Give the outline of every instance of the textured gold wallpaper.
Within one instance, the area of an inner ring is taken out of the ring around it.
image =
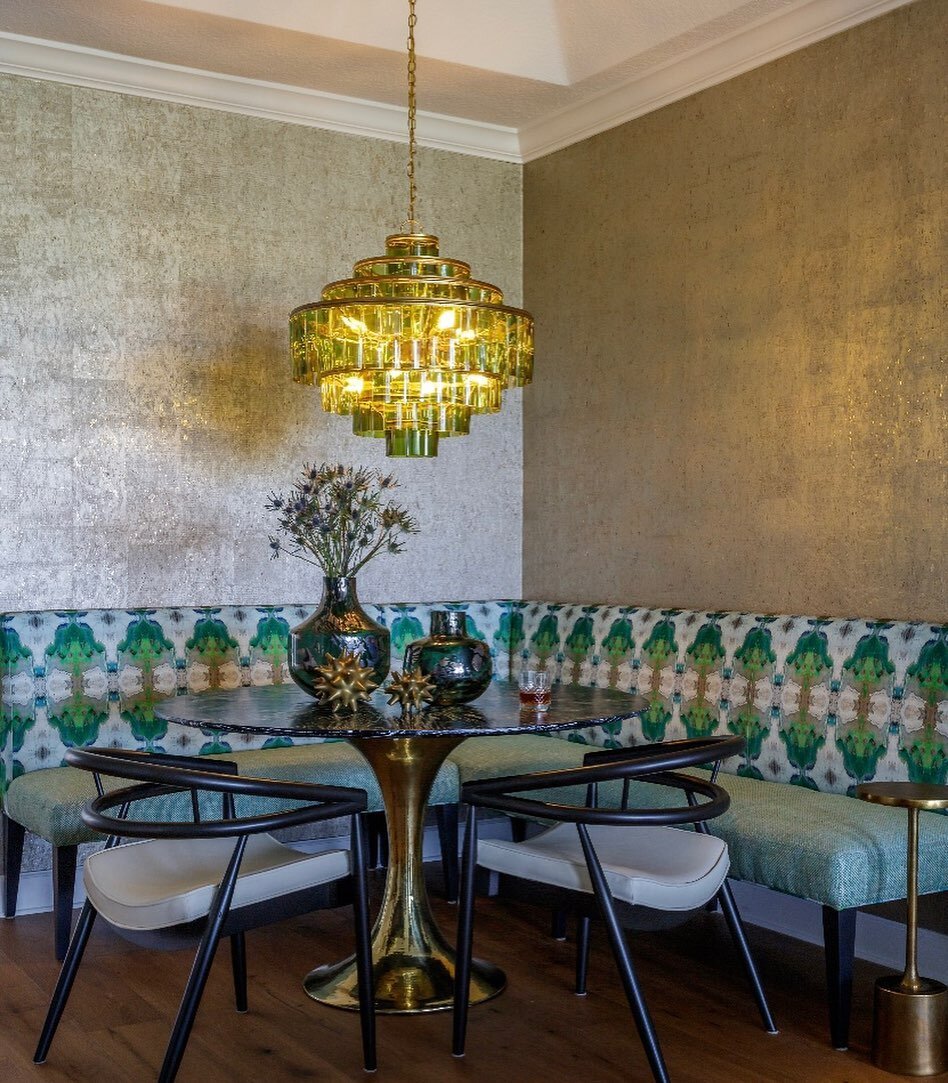
[[[407,209],[406,147],[269,121],[14,77],[0,79],[0,609],[305,601],[320,596],[319,572],[296,561],[268,561],[267,491],[288,486],[302,461],[339,460],[394,468],[404,485],[400,493],[423,527],[402,556],[378,559],[359,576],[363,601],[517,596],[521,588],[521,392],[510,393],[503,415],[475,419],[471,437],[446,442],[437,460],[385,461],[381,441],[354,438],[345,420],[322,414],[314,390],[291,383],[286,320],[291,307],[314,299],[325,282],[350,274],[354,260],[383,252],[385,235],[400,227]],[[518,304],[521,281],[521,169],[511,165],[422,150],[418,166],[421,218],[448,254],[470,261],[477,276],[500,284]]]
[[[537,383],[524,401],[524,595],[530,597],[672,606],[943,620],[948,618],[948,474],[946,450],[944,46],[948,8],[941,0],[923,0],[525,167],[525,303],[538,319]]]

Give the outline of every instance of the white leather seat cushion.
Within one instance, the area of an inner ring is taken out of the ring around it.
[[[99,913],[115,926],[132,930],[154,930],[185,923],[207,915],[234,849],[235,839],[215,840],[148,840],[94,853],[85,861],[83,877],[86,893]],[[350,855],[346,849],[310,855],[296,851],[266,834],[249,837],[231,907],[237,908],[340,879],[350,872]]]
[[[717,893],[729,870],[728,846],[718,838],[682,828],[592,826],[588,830],[613,896],[629,903],[667,911],[684,911],[701,907]],[[591,882],[575,824],[559,824],[524,842],[488,839],[478,842],[478,863],[486,868],[541,883],[592,893]]]

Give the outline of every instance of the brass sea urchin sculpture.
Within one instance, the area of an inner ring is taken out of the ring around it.
[[[404,714],[412,714],[423,708],[425,704],[432,701],[435,688],[434,682],[418,670],[400,672],[392,671],[386,690],[389,696],[388,704],[400,703]]]
[[[355,654],[345,652],[338,657],[330,658],[322,665],[316,667],[317,677],[313,683],[313,691],[322,705],[331,707],[334,714],[341,711],[350,712],[355,711],[360,703],[368,700],[372,692],[377,686],[377,682],[371,679],[373,671],[372,667],[362,666],[359,659]]]

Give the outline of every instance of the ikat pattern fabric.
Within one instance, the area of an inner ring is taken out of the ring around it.
[[[289,630],[312,613],[314,605],[265,607],[229,607],[0,613],[0,676],[2,680],[2,712],[0,716],[0,794],[12,779],[28,771],[61,765],[66,749],[96,744],[192,754],[229,753],[252,748],[292,745],[291,738],[256,738],[235,734],[224,736],[168,724],[154,714],[157,702],[171,695],[290,681],[286,651]],[[469,631],[491,645],[495,675],[506,678],[511,667],[501,620],[513,602],[364,605],[369,615],[391,630],[393,668],[401,668],[405,645],[428,634],[433,609],[456,609],[467,613]]]
[[[427,634],[433,609],[458,609],[467,613],[470,632],[490,644],[496,679],[513,676],[526,665],[552,670],[557,682],[608,685],[645,694],[650,706],[640,718],[613,727],[569,735],[569,739],[608,747],[717,733],[742,733],[748,742],[743,761],[731,768],[744,777],[786,782],[825,792],[852,792],[857,783],[872,779],[948,783],[948,627],[915,622],[887,622],[502,600],[453,603],[410,603],[363,607],[392,633],[392,668],[400,668],[406,644]],[[313,606],[277,606],[0,613],[0,671],[3,693],[0,721],[0,785],[25,772],[61,764],[66,747],[101,744],[170,751],[221,753],[292,743],[287,739],[257,739],[235,734],[223,737],[168,725],[154,715],[155,703],[172,694],[290,680],[286,662],[288,630],[311,613]]]
[[[730,768],[748,778],[786,782],[825,792],[853,792],[858,782],[902,780],[946,784],[948,775],[948,627],[916,622],[884,622],[806,617],[523,602],[506,618],[514,670],[527,666],[551,669],[557,681],[612,686],[644,694],[650,704],[642,716],[612,728],[569,735],[571,740],[613,747],[675,738],[734,733],[747,738],[743,762]]]

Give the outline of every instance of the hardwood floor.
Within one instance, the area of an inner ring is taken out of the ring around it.
[[[475,937],[476,953],[506,968],[509,985],[503,996],[472,1010],[466,1058],[450,1057],[450,1014],[379,1018],[379,1078],[390,1083],[622,1083],[651,1079],[602,932],[594,934],[588,997],[571,994],[573,946],[550,940],[543,911],[479,899]],[[851,1051],[839,1054],[828,1046],[821,950],[750,926],[749,932],[781,1034],[764,1034],[720,915],[704,915],[675,931],[635,936],[633,951],[674,1083],[889,1083],[898,1077],[873,1069],[868,1058],[873,980],[881,971],[867,964],[857,965]],[[58,968],[52,958],[50,914],[0,922],[0,1078],[6,1083],[56,1083],[82,1081],[134,1083],[155,1078],[191,957],[188,952],[157,953],[135,948],[100,926],[96,929],[46,1066],[35,1067],[31,1056]],[[352,948],[347,911],[321,913],[248,934],[250,1012],[239,1016],[232,1007],[228,951],[219,954],[178,1079],[182,1083],[275,1083],[294,1080],[362,1081],[357,1018],[310,1002],[301,989],[300,978],[312,966],[337,959]],[[454,908],[435,901],[441,922],[453,934]]]

